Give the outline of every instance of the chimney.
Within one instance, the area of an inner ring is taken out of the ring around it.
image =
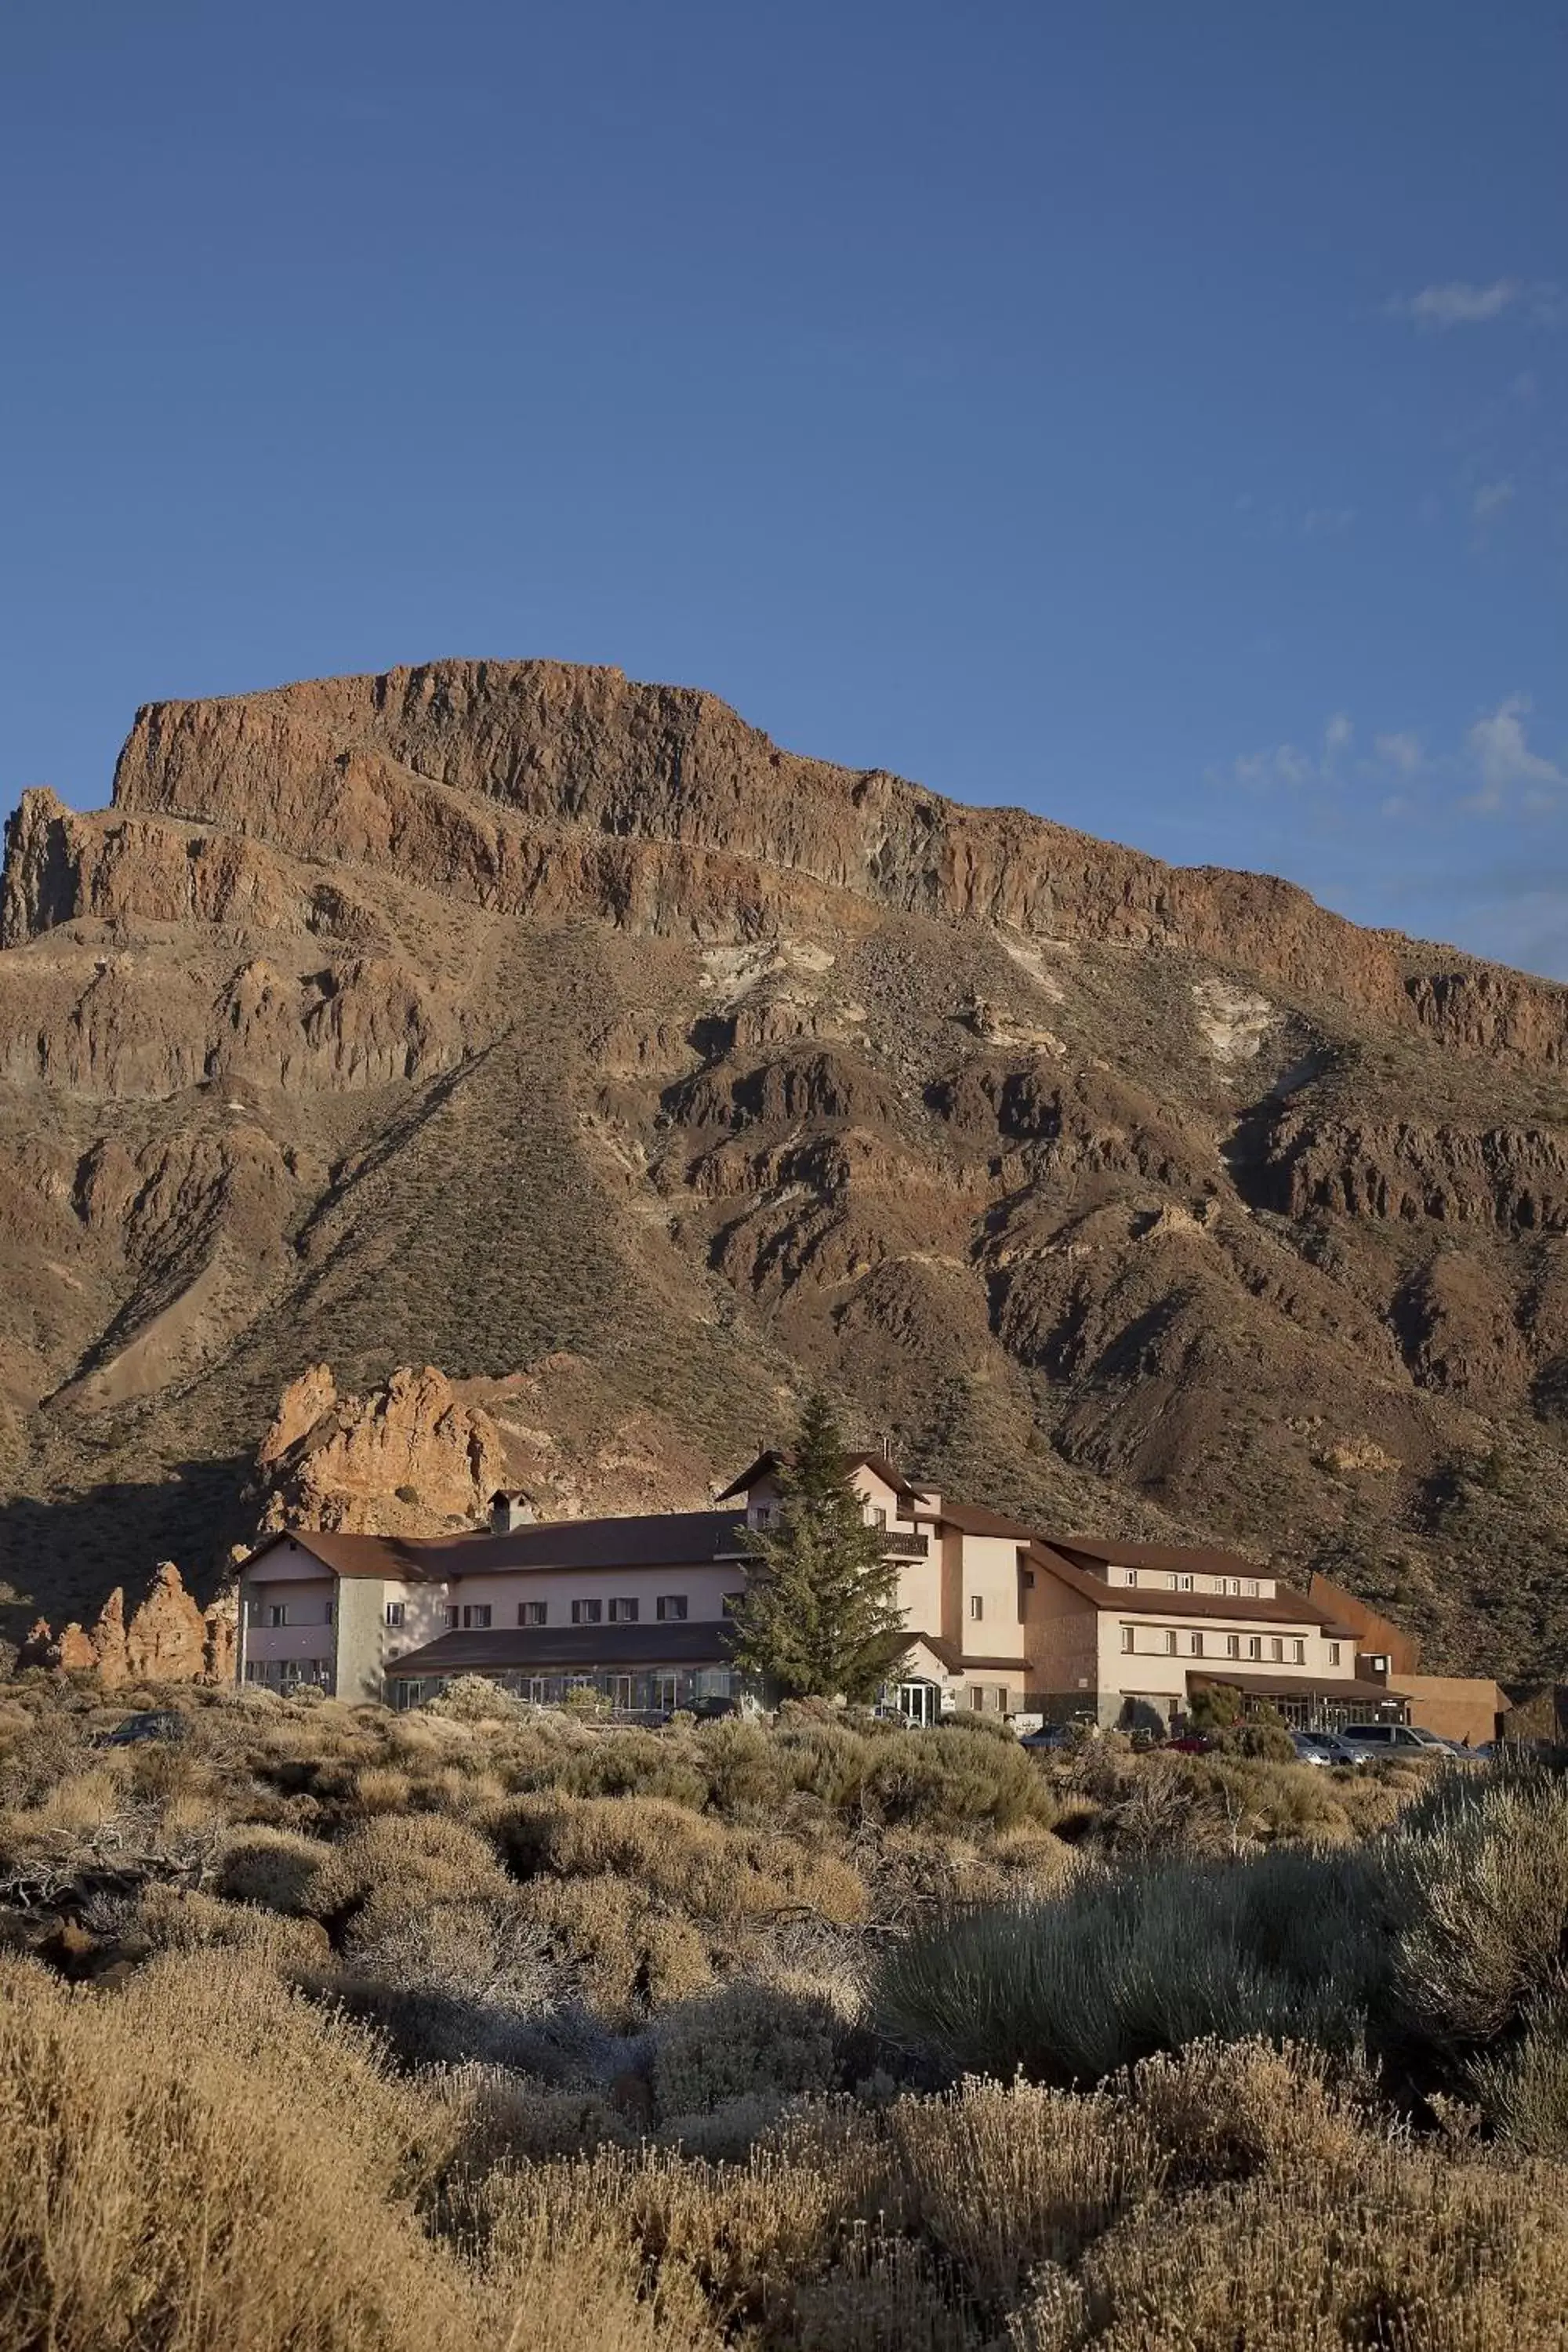
[[[537,1515],[532,1499],[522,1490],[511,1491],[499,1490],[490,1499],[489,1522],[491,1534],[503,1535],[535,1522]]]

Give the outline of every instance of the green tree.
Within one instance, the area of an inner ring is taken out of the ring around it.
[[[781,1507],[771,1526],[754,1531],[746,1591],[736,1608],[735,1662],[745,1673],[772,1683],[784,1697],[841,1696],[852,1701],[868,1701],[891,1675],[910,1646],[898,1600],[898,1565],[887,1558],[881,1531],[868,1524],[847,1472],[842,1437],[827,1399],[817,1391],[805,1402],[792,1458],[780,1475]]]

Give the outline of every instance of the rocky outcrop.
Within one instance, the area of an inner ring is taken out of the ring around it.
[[[1468,1131],[1431,1123],[1326,1120],[1306,1115],[1283,1117],[1275,1129],[1257,1180],[1257,1196],[1279,1213],[1297,1219],[1315,1210],[1376,1220],[1498,1226],[1518,1234],[1568,1231],[1568,1139],[1549,1130],[1493,1128]]]
[[[232,1596],[205,1612],[186,1591],[176,1564],[166,1560],[157,1568],[142,1601],[127,1622],[121,1589],[111,1591],[90,1629],[71,1621],[55,1636],[45,1620],[34,1623],[19,1654],[18,1665],[44,1665],[65,1673],[94,1672],[106,1689],[142,1684],[231,1682],[235,1672],[235,1611]]]
[[[364,1395],[340,1395],[329,1366],[317,1364],[287,1388],[257,1456],[260,1531],[292,1528],[422,1536],[485,1523],[490,1495],[506,1483],[506,1449],[489,1415],[458,1398],[449,1381],[435,1369],[399,1368],[383,1387]]]

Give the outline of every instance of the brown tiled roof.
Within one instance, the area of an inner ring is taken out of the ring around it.
[[[447,1570],[429,1568],[421,1556],[431,1548],[420,1539],[287,1529],[262,1541],[240,1566],[242,1574],[281,1543],[293,1542],[340,1577],[410,1581],[441,1580]]]
[[[902,1498],[914,1499],[920,1493],[884,1455],[869,1450],[847,1450],[840,1458],[846,1471],[860,1465],[868,1466]],[[791,1456],[780,1449],[769,1449],[763,1452],[715,1498],[721,1504],[744,1492],[763,1477],[787,1466]]]
[[[506,1534],[467,1532],[447,1538],[413,1538],[291,1531],[292,1539],[340,1575],[437,1581],[533,1570],[699,1566],[734,1557],[737,1543],[746,1531],[743,1513],[714,1511],[634,1515],[531,1523]],[[253,1552],[247,1567],[280,1538]]]
[[[1114,1585],[1078,1565],[1054,1547],[1037,1542],[1027,1553],[1027,1564],[1057,1576],[1099,1608],[1119,1612],[1226,1620],[1243,1624],[1254,1622],[1296,1626],[1314,1626],[1331,1636],[1354,1640],[1351,1629],[1337,1622],[1327,1610],[1290,1587],[1282,1587],[1274,1597],[1226,1595]],[[1175,1557],[1189,1564],[1201,1556],[1191,1553]],[[1198,1572],[1219,1573],[1210,1567]]]
[[[1110,1564],[1158,1571],[1193,1572],[1253,1577],[1273,1573],[1254,1560],[1214,1548],[1152,1545],[1077,1535],[1064,1536],[1042,1532],[1039,1539],[1079,1562]]]
[[[1033,1529],[1024,1523],[978,1506],[948,1504],[944,1499],[940,1514],[941,1523],[955,1527],[961,1533],[1012,1538],[1022,1544],[1035,1540]]]
[[[649,1667],[728,1663],[732,1629],[728,1621],[710,1620],[652,1625],[503,1628],[491,1631],[453,1631],[389,1662],[384,1672],[391,1678],[468,1672],[645,1669]]]

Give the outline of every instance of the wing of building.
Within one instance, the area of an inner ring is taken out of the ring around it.
[[[1419,1676],[1415,1640],[1321,1578],[1303,1592],[1239,1555],[1057,1533],[949,1500],[868,1453],[846,1464],[865,1511],[896,1563],[910,1648],[888,1702],[921,1721],[959,1709],[1111,1725],[1170,1725],[1205,1683],[1226,1683],[1311,1727],[1373,1719],[1422,1721],[1424,1706],[1442,1706],[1441,1730],[1478,1741],[1493,1737],[1507,1700],[1490,1681]],[[242,1569],[240,1675],[276,1688],[308,1680],[346,1697],[416,1705],[459,1674],[490,1675],[521,1696],[549,1703],[588,1683],[621,1709],[662,1712],[731,1703],[742,1688],[731,1657],[731,1610],[745,1588],[752,1534],[780,1508],[782,1460],[770,1453],[751,1465],[707,1511],[537,1522],[521,1496],[497,1495],[490,1529],[427,1540],[298,1532],[271,1538]]]

